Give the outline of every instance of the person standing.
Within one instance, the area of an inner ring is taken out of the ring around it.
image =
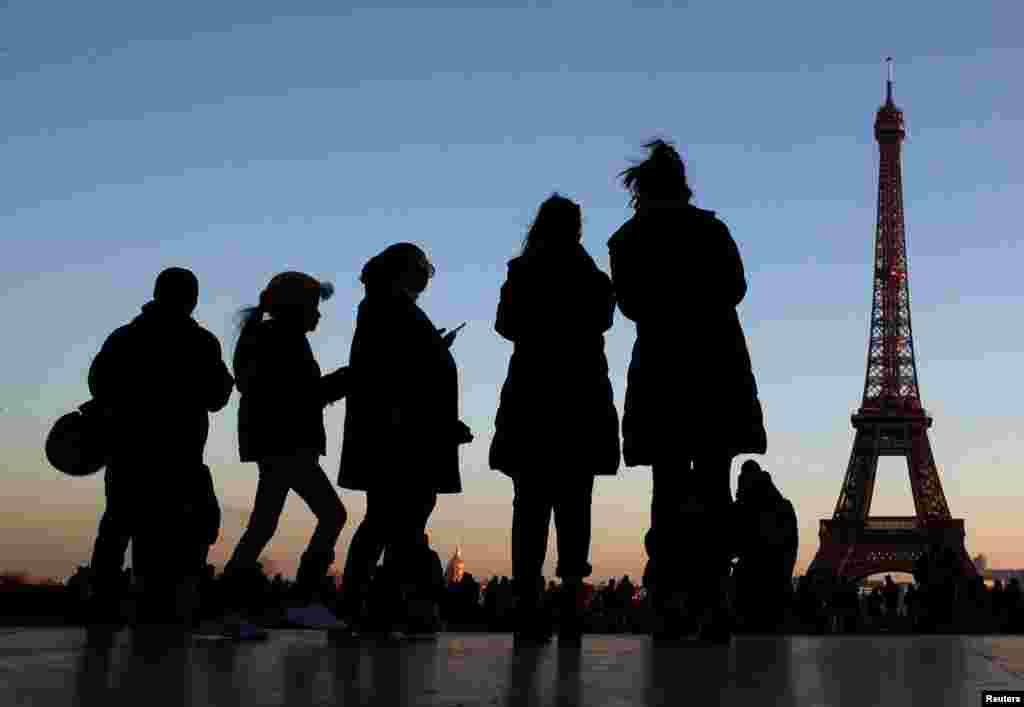
[[[339,611],[358,628],[374,569],[383,552],[395,570],[386,574],[400,579],[389,587],[388,610],[390,626],[384,630],[397,636],[410,623],[401,600],[415,592],[416,577],[407,570],[415,565],[426,524],[440,494],[461,493],[458,446],[473,440],[468,427],[459,420],[458,372],[450,348],[457,333],[437,329],[416,302],[435,272],[425,253],[413,243],[397,243],[370,259],[360,273],[366,294],[359,307],[351,348],[352,387],[347,400],[338,484],[343,488],[366,491],[366,513],[350,544],[342,582],[343,588]]]
[[[591,509],[595,475],[616,475],[620,462],[619,422],[608,374],[604,334],[613,324],[615,301],[610,280],[582,246],[582,212],[576,203],[556,193],[541,204],[519,257],[509,262],[494,329],[514,346],[496,417],[496,428],[489,456],[490,467],[508,475],[513,480],[512,561],[519,610],[516,637],[521,640],[546,640],[548,629],[542,610],[543,566],[552,514],[557,528],[558,562],[556,573],[562,580],[560,641],[578,641],[582,634],[582,618],[577,610],[584,578],[590,575]]]
[[[323,606],[328,582],[327,573],[334,559],[335,545],[346,520],[346,510],[318,461],[327,452],[323,413],[325,406],[344,398],[348,385],[348,370],[344,367],[324,376],[311,348],[307,335],[316,329],[320,319],[319,303],[333,295],[333,286],[300,272],[284,272],[274,276],[260,295],[258,306],[245,309],[232,363],[241,397],[238,414],[238,441],[241,462],[256,462],[259,474],[255,502],[245,530],[224,570],[226,584],[242,588],[257,570],[258,558],[275,533],[288,492],[295,491],[317,518],[317,526],[300,561],[295,584],[295,604],[310,605],[306,611],[289,611],[288,622],[312,626],[336,626],[336,618]],[[231,616],[228,628],[245,625],[238,616]]]
[[[106,340],[89,369],[88,386],[95,401],[103,408],[110,427],[111,454],[105,475],[106,508],[101,520],[91,561],[103,615],[93,619],[117,625],[113,617],[127,545],[132,542],[134,573],[140,586],[139,624],[183,627],[189,623],[192,603],[209,546],[218,536],[220,513],[209,470],[202,462],[209,429],[209,413],[221,410],[227,403],[234,385],[216,337],[192,318],[199,296],[199,281],[190,270],[174,266],[161,272],[156,279],[153,297],[134,320],[114,331]]]
[[[694,207],[684,164],[675,148],[662,139],[647,143],[648,158],[622,172],[624,186],[632,195],[633,216],[609,240],[612,278],[620,311],[636,323],[637,333],[629,369],[622,427],[624,460],[627,466],[653,466],[651,528],[645,539],[649,560],[644,582],[651,585],[663,624],[657,633],[670,637],[682,633],[686,613],[700,615],[702,637],[718,641],[729,641],[727,590],[729,567],[730,468],[734,455],[766,452],[766,436],[749,355],[736,308],[748,290],[740,255],[727,227],[712,212]],[[695,568],[694,576],[685,577],[685,568]]]

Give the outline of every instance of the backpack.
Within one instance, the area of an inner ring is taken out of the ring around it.
[[[70,476],[86,476],[99,472],[108,462],[108,450],[106,428],[103,411],[95,400],[90,400],[71,412],[60,417],[54,424],[47,436],[45,444],[45,453],[50,464],[58,470]]]

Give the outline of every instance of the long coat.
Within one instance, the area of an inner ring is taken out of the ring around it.
[[[360,303],[350,356],[351,389],[348,395],[338,484],[345,488],[368,491],[390,489],[397,493],[412,489],[437,493],[461,493],[458,446],[459,442],[458,377],[455,361],[440,334],[425,313],[408,296],[395,292],[372,292]]]
[[[747,290],[740,254],[726,226],[711,212],[683,204],[662,204],[641,209],[609,239],[612,277],[620,310],[638,326],[628,373],[623,426],[623,456],[627,466],[650,465],[666,460],[708,453],[718,454],[765,453],[766,441],[762,412],[747,346],[736,311]]]
[[[89,389],[95,400],[111,413],[111,443],[112,464],[145,465],[167,468],[183,465],[197,469],[201,467],[209,426],[209,413],[222,409],[227,403],[233,388],[233,381],[222,358],[221,347],[216,337],[186,314],[152,301],[143,306],[142,313],[131,322],[115,330],[107,339],[91,365],[88,376]]]
[[[505,382],[502,388],[489,461],[491,467],[514,477],[521,473],[566,473],[576,469],[586,474],[614,475],[620,464],[619,422],[608,374],[604,335],[613,323],[615,300],[609,277],[597,267],[581,245],[567,253],[519,257],[509,262],[507,279],[502,288],[495,326],[497,333],[515,344]]]
[[[240,458],[243,462],[257,461],[268,456],[281,455],[302,451],[326,455],[326,438],[323,417],[324,406],[343,396],[344,370],[324,376],[314,356],[305,332],[298,327],[271,320],[250,325],[241,333],[233,358],[233,368],[241,396],[238,413],[238,438]]]

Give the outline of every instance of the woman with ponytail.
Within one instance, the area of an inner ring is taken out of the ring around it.
[[[323,602],[327,572],[334,559],[334,547],[346,520],[346,511],[318,461],[326,452],[323,407],[344,397],[348,386],[347,367],[323,376],[306,335],[315,330],[320,318],[319,303],[333,295],[333,286],[303,273],[287,272],[276,275],[261,293],[258,306],[243,310],[243,320],[233,359],[234,374],[240,394],[238,434],[241,462],[256,462],[259,474],[255,503],[247,527],[224,571],[229,584],[244,585],[246,576],[255,575],[258,557],[274,535],[288,492],[294,490],[317,517],[317,527],[301,560],[297,575],[295,600],[301,604]],[[311,611],[290,613],[295,623],[336,624],[329,610],[318,606]]]
[[[626,169],[621,175],[636,213],[609,240],[612,276],[620,311],[636,323],[637,334],[628,373],[623,426],[623,457],[627,466],[653,466],[651,526],[645,540],[649,560],[643,584],[649,589],[663,623],[656,633],[670,638],[687,632],[691,618],[698,618],[701,635],[712,641],[730,640],[727,591],[730,568],[730,463],[735,455],[767,451],[761,408],[744,335],[736,310],[747,289],[741,257],[727,227],[712,212],[694,207],[683,160],[671,144],[658,139],[644,146],[650,151],[647,159]],[[686,567],[699,568],[692,574],[685,574]]]

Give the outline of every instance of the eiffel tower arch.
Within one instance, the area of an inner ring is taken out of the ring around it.
[[[935,547],[953,548],[965,576],[977,574],[964,546],[964,520],[952,518],[933,456],[928,432],[933,421],[921,404],[911,324],[908,261],[905,238],[901,172],[901,144],[905,134],[902,111],[893,103],[891,62],[885,102],[878,110],[873,130],[879,145],[879,186],[874,258],[872,308],[866,376],[862,404],[851,419],[855,435],[844,481],[832,518],[820,521],[820,546],[807,574],[822,572],[851,581],[882,571],[912,572],[920,554]],[[916,515],[907,517],[870,517],[879,457],[902,456],[907,463]]]

